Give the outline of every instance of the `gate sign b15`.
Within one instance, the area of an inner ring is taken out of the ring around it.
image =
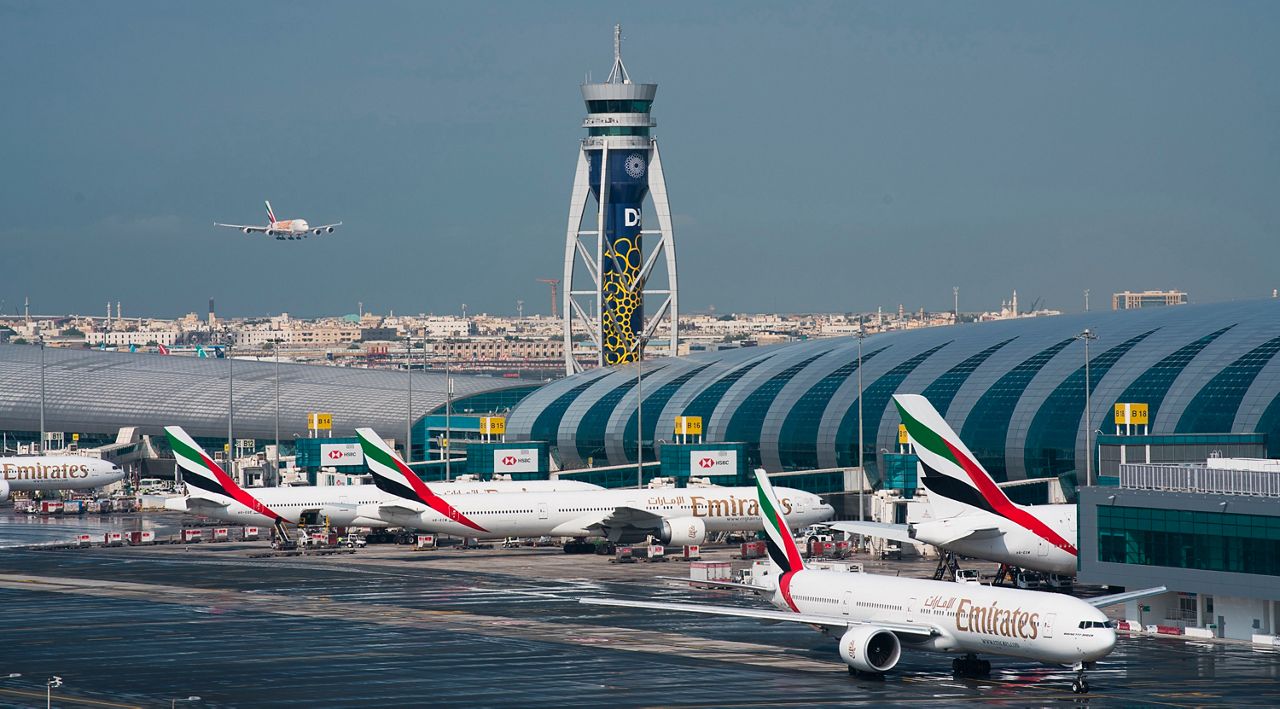
[[[738,459],[736,450],[696,450],[690,452],[690,475],[697,476],[738,475]]]
[[[493,473],[529,473],[538,472],[538,451],[534,449],[497,448],[493,450]]]

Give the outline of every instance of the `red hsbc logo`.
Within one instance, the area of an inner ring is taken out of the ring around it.
[[[344,457],[344,453],[339,450],[331,450],[328,454],[328,458],[335,460],[340,459]]]
[[[715,460],[712,458],[702,458],[699,462],[699,466],[704,469],[709,469],[715,467]]]
[[[517,464],[517,459],[513,456],[506,456],[502,458],[502,464],[510,466]]]

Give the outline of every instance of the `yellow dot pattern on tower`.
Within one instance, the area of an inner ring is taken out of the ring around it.
[[[638,333],[633,325],[633,319],[641,306],[640,288],[636,286],[642,263],[642,256],[638,235],[633,238],[621,237],[608,244],[604,257],[606,263],[617,263],[623,269],[604,271],[602,283],[604,308],[602,313],[603,357],[605,365],[625,364],[636,361]]]

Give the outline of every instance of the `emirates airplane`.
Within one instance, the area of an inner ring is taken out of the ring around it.
[[[831,523],[830,528],[909,543],[926,543],[946,551],[1032,570],[1075,576],[1077,568],[1077,506],[1064,504],[1025,506],[1014,504],[926,398],[918,395],[894,395],[894,401],[919,459],[919,481],[926,489],[933,518],[905,525],[851,521]]]
[[[125,472],[113,463],[96,458],[77,456],[41,456],[0,457],[0,501],[7,500],[12,491],[46,491],[95,489],[122,480]]]
[[[616,543],[637,543],[651,535],[670,545],[702,545],[709,533],[761,530],[753,487],[734,487],[645,489],[604,489],[580,492],[527,492],[464,497],[445,502],[430,485],[424,484],[372,429],[361,428],[356,431],[376,485],[398,498],[395,503],[360,506],[360,517],[381,519],[390,525],[473,538],[529,537],[540,536],[584,538],[601,535]],[[815,494],[783,487],[779,505],[790,514],[795,523],[804,526],[830,519],[835,511]]]
[[[293,240],[306,238],[313,234],[318,236],[324,233],[333,233],[336,227],[341,226],[342,222],[311,227],[305,219],[277,220],[269,201],[265,201],[269,223],[265,226],[214,223],[215,226],[234,228],[241,230],[244,234],[261,233],[279,240]]]
[[[399,499],[371,485],[288,487],[254,489],[251,493],[238,486],[181,427],[169,426],[165,430],[187,487],[188,495],[165,500],[166,509],[197,514],[228,522],[263,525],[285,522],[292,524],[319,524],[326,521],[335,526],[389,527],[383,520],[360,517],[357,510],[362,505],[392,504]],[[498,481],[475,483],[452,483],[436,486],[445,496],[524,491],[567,491],[600,490],[599,486],[581,482],[580,481]]]
[[[853,675],[859,672],[882,674],[896,666],[904,649],[965,654],[952,662],[955,673],[984,674],[990,672],[990,662],[976,659],[979,652],[1071,666],[1078,672],[1071,688],[1078,694],[1090,691],[1084,672],[1113,650],[1116,640],[1115,628],[1098,608],[1165,592],[1161,587],[1083,600],[1063,594],[987,586],[974,582],[960,583],[871,574],[806,569],[788,526],[783,506],[763,470],[756,471],[759,514],[766,534],[772,573],[764,577],[775,611],[738,606],[638,601],[608,598],[580,598],[586,604],[754,618],[769,622],[786,621],[805,624],[839,636],[839,653]],[[763,590],[759,585],[698,581],[703,584]]]

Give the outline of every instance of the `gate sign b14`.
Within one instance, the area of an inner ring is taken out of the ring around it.
[[[325,443],[320,445],[320,457],[322,466],[347,466],[364,464],[364,456],[359,443]]]
[[[696,450],[690,452],[690,475],[697,476],[738,475],[738,459],[736,450]]]
[[[499,448],[493,451],[493,473],[529,473],[538,472],[538,453],[536,449]]]

